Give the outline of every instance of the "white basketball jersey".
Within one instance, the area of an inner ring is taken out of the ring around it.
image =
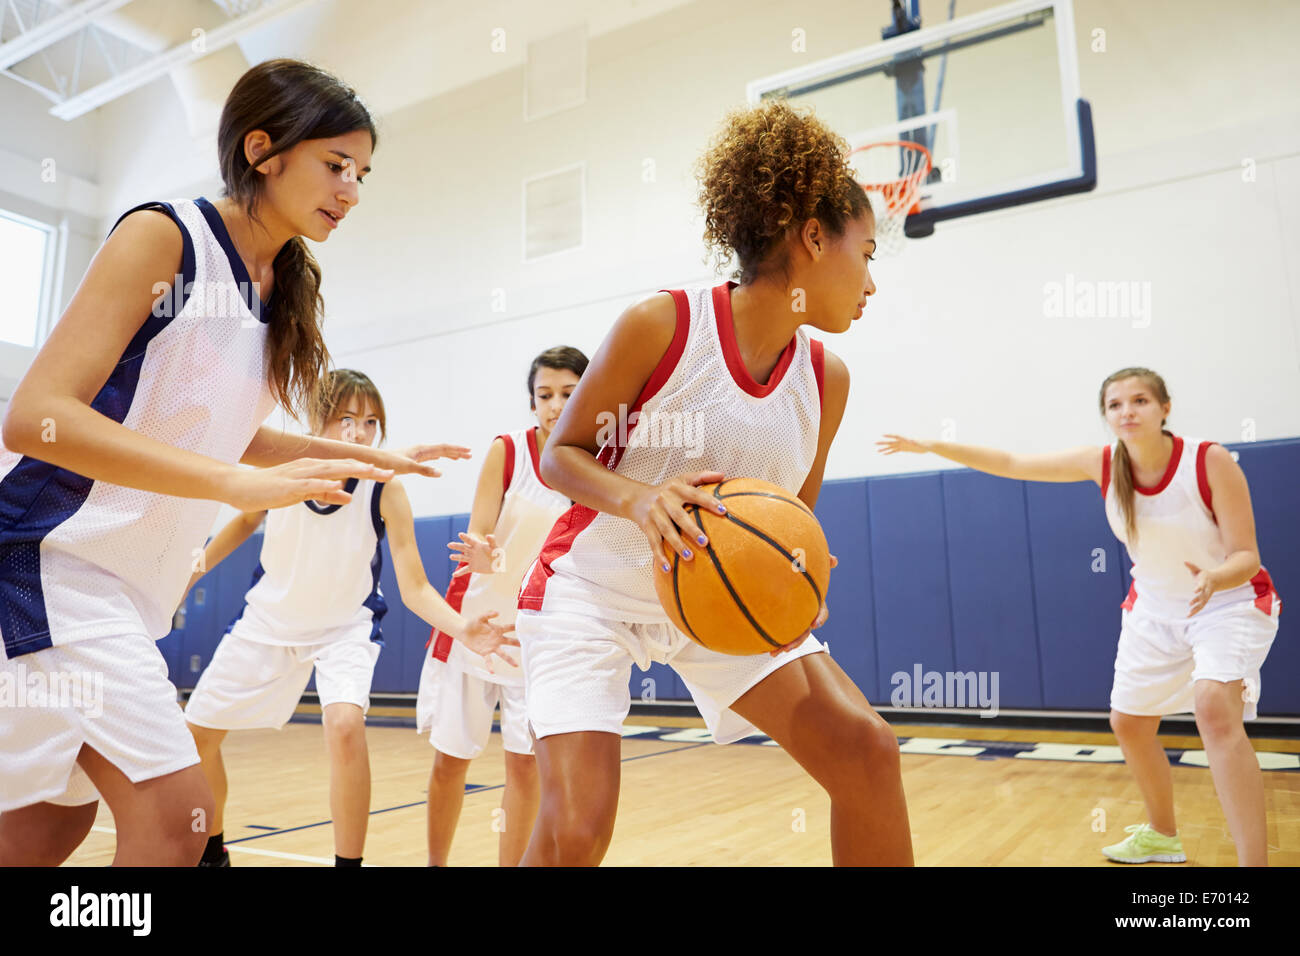
[[[1206,470],[1206,454],[1212,442],[1172,436],[1174,444],[1169,464],[1160,483],[1154,488],[1135,487],[1137,541],[1130,544],[1110,470],[1117,443],[1103,450],[1102,490],[1107,518],[1114,534],[1126,545],[1132,562],[1132,585],[1123,607],[1156,619],[1186,621],[1195,578],[1183,562],[1190,562],[1205,571],[1216,567],[1228,557],[1212,506],[1212,497]],[[1249,583],[1213,594],[1201,614],[1238,601],[1253,601],[1266,613],[1272,613],[1272,602],[1278,599],[1267,571],[1262,568]]]
[[[383,485],[374,481],[349,478],[343,486],[353,497],[345,506],[308,501],[268,511],[259,563],[239,617],[250,611],[259,626],[250,630],[261,643],[284,645],[319,643],[322,632],[345,628],[367,628],[369,639],[381,643],[380,621],[387,609],[379,584],[382,567],[381,542],[386,531],[379,511]]]
[[[678,311],[675,338],[623,423],[610,423],[597,460],[620,475],[653,486],[685,472],[715,470],[728,476],[765,479],[797,495],[816,459],[821,415],[823,348],[798,328],[764,386],[752,380],[737,348],[730,298],[734,282],[715,287],[672,292]],[[576,504],[557,522],[525,582],[518,607],[525,610],[553,609],[634,623],[668,620],[655,595],[650,544],[634,522]]]
[[[546,485],[540,475],[536,437],[537,427],[500,435],[505,445],[506,459],[503,471],[504,494],[494,534],[503,564],[495,573],[466,575],[452,580],[447,596],[448,603],[468,619],[494,610],[499,614],[494,623],[509,627],[515,620],[520,585],[525,573],[535,559],[557,519],[572,505],[570,499]],[[487,671],[480,656],[435,628],[432,633],[434,658],[448,662],[482,679],[501,684],[523,685],[523,669],[508,666],[498,658],[493,659],[494,674]]]
[[[219,508],[218,502],[168,496],[96,481],[32,457],[5,450],[0,453],[0,520],[4,529],[0,557],[0,631],[8,658],[95,637],[142,633],[158,640],[165,636]],[[238,462],[274,404],[268,384],[266,342],[268,307],[261,303],[216,209],[204,199],[142,204],[127,212],[153,207],[175,220],[183,237],[182,273],[172,290],[159,299],[91,404],[93,408],[122,425],[157,441],[229,463]]]

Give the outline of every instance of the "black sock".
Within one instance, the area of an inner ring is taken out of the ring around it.
[[[210,863],[218,863],[223,859],[224,851],[223,843],[224,833],[218,833],[208,839],[205,849],[202,856],[202,861]]]
[[[352,858],[345,858],[336,854],[335,863],[335,867],[360,867],[362,862],[362,857]]]

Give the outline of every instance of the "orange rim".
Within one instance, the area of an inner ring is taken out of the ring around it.
[[[897,140],[872,143],[856,147],[850,151],[849,156],[875,148],[897,147],[916,154],[916,168],[900,178],[876,182],[857,181],[864,190],[879,192],[883,197],[888,215],[911,214],[919,211],[919,203],[911,201],[920,186],[932,169],[932,159],[929,150],[923,145],[910,141]]]

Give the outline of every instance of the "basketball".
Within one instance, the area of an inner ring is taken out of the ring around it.
[[[773,650],[802,636],[814,622],[826,594],[830,570],[829,553],[823,530],[810,509],[795,495],[765,480],[736,478],[700,487],[724,503],[728,513],[721,515],[692,504],[685,506],[707,538],[708,546],[688,560],[670,551],[671,571],[655,573],[656,592],[665,611],[682,632],[707,649],[734,655],[751,655]]]

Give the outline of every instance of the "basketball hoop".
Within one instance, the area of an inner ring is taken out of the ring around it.
[[[919,210],[917,199],[920,188],[932,169],[930,150],[918,143],[904,140],[873,143],[854,148],[849,154],[859,185],[869,194],[877,194],[871,201],[876,218],[877,250],[883,254],[896,255],[903,246],[905,220],[910,213]]]

